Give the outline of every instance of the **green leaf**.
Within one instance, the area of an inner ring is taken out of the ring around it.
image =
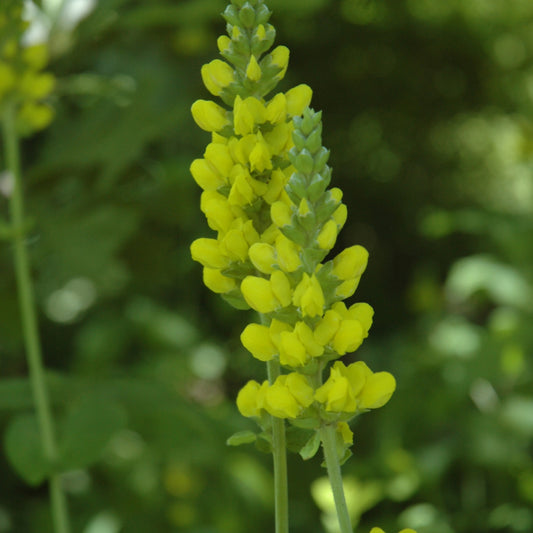
[[[306,460],[310,459],[315,456],[319,449],[320,445],[320,438],[317,430],[300,450],[299,453],[302,459]]]
[[[227,439],[226,444],[230,446],[239,446],[243,444],[247,444],[255,442],[258,436],[253,431],[247,430],[237,432],[232,435]]]
[[[75,406],[68,414],[62,426],[62,438],[60,444],[60,454],[62,467],[66,469],[75,469],[87,467],[99,460],[106,446],[115,433],[124,427],[126,420],[126,413],[120,406],[105,399],[93,396],[85,398]]]
[[[47,461],[44,456],[41,440],[40,432],[36,416],[32,414],[24,414],[12,419],[7,428],[4,438],[4,443],[6,455],[11,465],[18,474],[30,485],[37,486],[47,477],[51,470]]]

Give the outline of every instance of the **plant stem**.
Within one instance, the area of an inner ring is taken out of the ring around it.
[[[288,485],[285,430],[285,423],[283,419],[272,416],[272,446],[274,477],[275,503],[275,533],[288,533],[289,529],[288,514],[289,516],[288,503]],[[267,362],[268,378],[270,383],[273,383],[280,374],[280,366],[278,360],[272,360]]]
[[[320,428],[320,436],[322,443],[326,465],[335,503],[340,530],[341,533],[353,533],[351,521],[346,502],[340,465],[337,452],[336,439],[336,430],[334,425],[325,425]]]
[[[24,211],[18,140],[15,127],[15,111],[12,105],[4,111],[3,124],[3,138],[7,166],[13,181],[13,188],[10,200],[10,212],[13,235],[14,258],[18,295],[25,348],[29,370],[29,374],[41,437],[44,456],[53,469],[59,460],[48,393],[46,384],[37,323],[35,303],[28,255],[24,240]],[[69,533],[70,529],[65,496],[62,490],[59,473],[51,473],[49,477],[50,503],[55,533]]]

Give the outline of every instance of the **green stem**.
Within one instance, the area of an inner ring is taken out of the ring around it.
[[[4,111],[3,124],[3,136],[7,167],[13,179],[13,189],[10,199],[10,212],[13,235],[14,258],[18,295],[29,374],[45,458],[54,467],[58,461],[58,454],[42,358],[29,260],[24,240],[24,212],[18,141],[15,126],[15,109],[11,106]],[[60,483],[60,474],[52,473],[49,478],[50,500],[55,533],[69,533],[70,529],[65,496]]]
[[[289,529],[289,523],[288,518],[289,514],[288,503],[288,482],[287,469],[286,448],[285,423],[283,419],[272,416],[272,446],[274,477],[275,503],[275,533],[288,533]],[[267,361],[268,378],[270,383],[273,383],[280,374],[280,368],[279,361],[275,360]]]
[[[325,425],[320,428],[320,436],[322,443],[326,465],[335,503],[340,530],[341,533],[352,533],[353,531],[344,493],[343,483],[340,465],[337,452],[336,439],[336,430],[334,425]]]

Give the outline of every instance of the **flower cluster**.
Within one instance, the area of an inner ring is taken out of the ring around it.
[[[53,110],[43,101],[50,95],[55,83],[54,77],[50,74],[42,71],[48,61],[48,52],[44,45],[23,46],[22,41],[22,36],[27,27],[27,23],[23,21],[22,16],[23,3],[19,1],[5,0],[0,8],[0,120],[8,107],[15,106],[17,128],[21,134],[25,135],[45,127],[50,123],[53,117]]]
[[[373,310],[367,303],[356,303],[348,307],[343,300],[353,295],[367,264],[368,252],[361,246],[352,246],[326,261],[347,218],[347,209],[340,188],[328,188],[332,171],[327,163],[330,152],[322,146],[321,114],[309,108],[313,91],[303,84],[267,98],[287,69],[289,51],[281,45],[271,50],[276,32],[268,22],[270,12],[261,0],[233,0],[224,13],[228,33],[217,40],[223,60],[217,59],[202,67],[202,78],[207,89],[222,100],[222,105],[210,100],[197,100],[192,107],[193,117],[199,127],[212,134],[203,157],[192,162],[191,173],[202,190],[201,209],[216,237],[196,239],[191,246],[192,258],[203,265],[204,284],[238,308],[252,308],[260,314],[261,322],[248,324],[241,335],[242,345],[260,361],[276,361],[288,372],[261,384],[249,381],[238,394],[237,405],[243,416],[256,418],[262,426],[265,414],[317,428],[322,424],[335,424],[340,441],[348,445],[353,439],[347,422],[356,414],[385,405],[395,389],[395,379],[386,372],[373,373],[362,361],[345,366],[338,358],[356,350],[367,336],[372,323]],[[325,383],[322,376],[329,362],[335,359]]]

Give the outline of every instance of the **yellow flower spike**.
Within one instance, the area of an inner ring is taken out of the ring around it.
[[[283,308],[291,304],[292,300],[292,292],[290,283],[286,275],[280,270],[276,270],[271,274],[270,281],[273,292]]]
[[[254,380],[251,380],[240,390],[237,396],[236,402],[238,409],[243,416],[248,417],[255,417],[260,416],[260,412],[262,407],[261,394],[262,391],[264,396],[264,387]]]
[[[233,26],[231,33],[231,36],[234,41],[238,40],[242,33],[239,28],[238,26]]]
[[[314,389],[310,386],[306,377],[298,373],[294,372],[285,376],[285,386],[288,388],[292,395],[301,406],[305,408],[309,407],[314,402]]]
[[[234,72],[231,66],[227,63],[218,59],[216,59],[201,67],[201,74],[203,82],[208,91],[215,96],[219,96],[225,88],[231,84],[234,80]]]
[[[300,321],[295,324],[294,331],[297,334],[300,341],[305,348],[308,354],[312,357],[318,357],[322,355],[324,351],[324,347],[316,341],[312,330],[305,322]]]
[[[333,259],[333,265],[332,274],[341,280],[348,280],[359,277],[363,274],[368,262],[368,253],[366,249],[358,244],[345,249]]]
[[[276,263],[276,253],[274,248],[270,245],[264,242],[257,242],[250,247],[249,252],[249,256],[250,260],[257,270],[265,274],[270,274],[274,272]]]
[[[342,318],[338,313],[333,310],[327,310],[324,316],[317,325],[314,330],[314,337],[317,342],[323,346],[328,345],[339,329]]]
[[[402,530],[398,533],[417,533],[414,529],[408,528]]]
[[[336,222],[332,218],[326,222],[316,239],[318,244],[320,248],[324,250],[328,250],[332,249],[335,244],[337,238],[338,232],[338,227]]]
[[[205,100],[198,100],[191,106],[191,111],[193,118],[199,127],[204,130],[210,132],[217,132],[224,128],[229,122],[226,110],[214,102]]]
[[[218,143],[211,143],[207,145],[204,155],[204,158],[219,172],[222,177],[228,177],[233,167],[234,162],[230,154],[229,146]]]
[[[274,223],[280,228],[290,225],[292,221],[292,213],[291,209],[289,205],[282,201],[275,201],[271,206],[271,218]]]
[[[271,313],[280,307],[279,301],[274,294],[269,280],[253,276],[248,276],[241,282],[241,292],[247,303],[252,309],[264,314]]]
[[[214,166],[204,159],[195,159],[190,166],[190,171],[197,184],[205,191],[214,191],[225,184],[225,181],[221,175],[215,170]]]
[[[266,107],[266,120],[273,124],[278,123],[285,120],[287,113],[287,103],[286,96],[282,93],[278,93],[269,102]]]
[[[240,338],[243,345],[256,359],[263,361],[269,361],[276,355],[278,351],[276,347],[271,341],[269,328],[266,326],[253,323],[248,325],[247,325],[241,334]]]
[[[321,285],[315,275],[310,276],[306,273],[304,273],[300,282],[294,290],[293,298],[293,302],[296,307],[298,307],[303,317],[304,316],[313,317],[322,315],[324,309],[325,301]]]
[[[227,36],[223,35],[217,38],[217,46],[220,52],[223,53],[228,50],[229,47],[231,43],[231,39]]]
[[[224,255],[220,249],[218,240],[206,238],[199,238],[192,242],[190,248],[192,258],[206,267],[218,269],[223,269],[229,267],[230,261],[228,257]]]
[[[286,72],[288,66],[290,51],[286,46],[277,46],[271,53],[271,59],[273,64],[280,68],[281,68],[281,72],[276,76],[278,79],[282,79]]]
[[[363,329],[365,332],[365,337],[367,336],[371,326],[374,313],[373,308],[369,304],[365,303],[356,303],[349,308],[348,313],[349,318],[359,321],[363,327]]]
[[[378,372],[369,377],[366,381],[365,385],[359,395],[359,407],[362,409],[373,409],[381,407],[386,404],[392,395],[396,387],[396,382],[394,377],[389,372]]]
[[[252,81],[256,82],[260,80],[262,76],[262,71],[254,55],[252,55],[248,64],[246,71],[246,77]]]
[[[227,293],[236,288],[236,281],[232,278],[223,275],[219,269],[204,267],[203,272],[203,281],[206,286],[212,291],[218,294],[222,294]]]
[[[285,331],[280,333],[279,350],[280,363],[285,366],[296,367],[304,366],[308,362],[309,357],[305,348],[299,339],[298,335],[294,332],[289,332]]]
[[[264,406],[267,411],[273,416],[284,419],[289,418],[295,418],[302,412],[302,407],[297,401],[290,391],[285,385],[283,381],[278,378],[266,391],[265,395]],[[286,376],[281,376],[279,377],[283,378]]]
[[[275,249],[277,253],[278,263],[281,270],[285,272],[293,272],[300,268],[302,264],[298,246],[281,233],[275,240]]]
[[[360,322],[356,320],[342,320],[332,342],[333,349],[341,356],[354,351],[362,344],[364,337],[364,332]]]
[[[373,527],[371,531],[369,532],[372,533],[385,533],[384,530],[378,527]]]
[[[345,422],[338,422],[337,425],[336,430],[340,435],[344,444],[349,445],[353,445],[353,433],[350,428],[348,424]]]
[[[204,191],[201,196],[200,209],[206,216],[210,228],[216,231],[225,233],[229,230],[235,218],[226,198],[222,195],[214,191]]]
[[[326,383],[317,389],[315,393],[315,400],[325,405],[326,412],[344,412],[351,413],[356,411],[357,403],[347,378],[343,376],[333,367]]]
[[[312,90],[309,86],[302,84],[291,89],[285,93],[286,98],[287,112],[290,116],[299,116],[303,113],[304,109],[308,107],[311,101],[312,95]]]
[[[264,139],[260,131],[257,135],[257,141],[249,156],[250,166],[251,170],[256,170],[260,172],[263,172],[268,169],[272,169],[271,154],[267,144]]]

